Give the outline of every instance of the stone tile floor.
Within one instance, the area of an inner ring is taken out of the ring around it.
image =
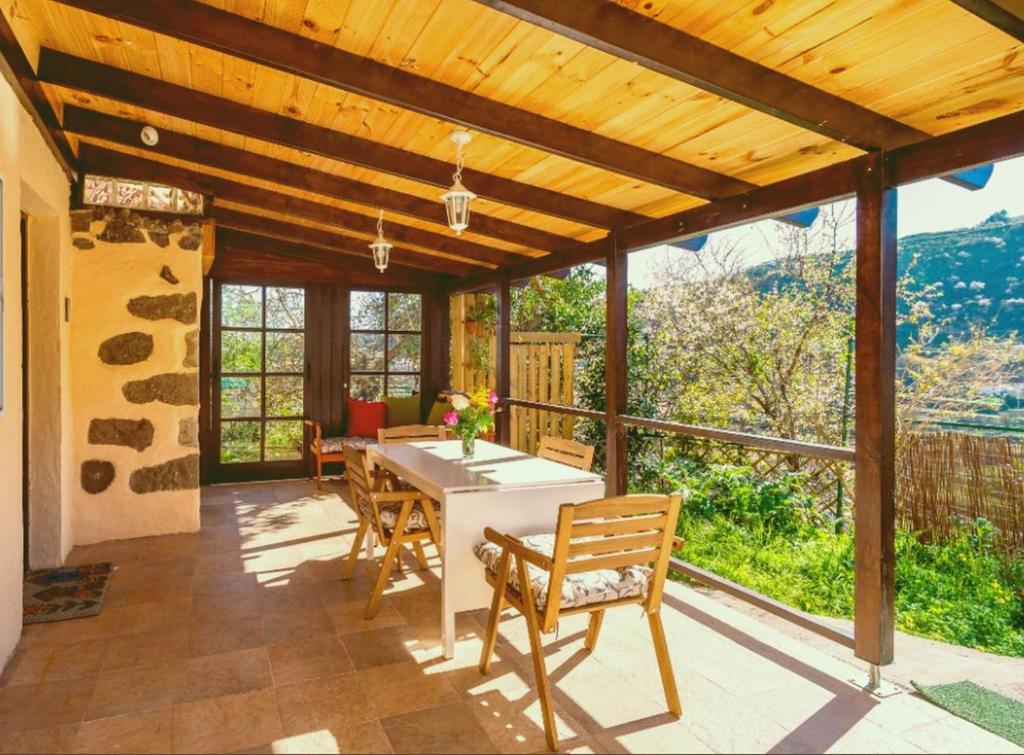
[[[375,620],[361,617],[374,569],[364,564],[350,583],[337,579],[356,521],[333,481],[322,494],[305,481],[209,487],[203,491],[203,529],[197,534],[119,541],[74,549],[72,562],[111,560],[119,565],[103,613],[95,618],[31,626],[0,680],[0,752],[532,752],[545,750],[523,619],[505,619],[492,674],[483,678],[476,668],[485,611],[460,616],[456,659],[444,662],[439,653],[439,585],[436,573],[411,570],[394,580]],[[685,710],[679,721],[666,714],[646,624],[637,608],[609,612],[596,653],[582,651],[583,617],[568,619],[546,642],[547,660],[556,694],[562,747],[578,752],[1018,752],[1017,748],[908,694],[877,701],[846,682],[863,672],[682,585],[672,584],[667,593],[664,616]]]

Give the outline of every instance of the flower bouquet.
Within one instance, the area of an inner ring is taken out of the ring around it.
[[[462,451],[464,460],[474,456],[476,437],[494,428],[494,414],[498,399],[497,394],[484,387],[470,393],[453,393],[449,400],[452,407],[444,416],[444,423],[462,440]]]

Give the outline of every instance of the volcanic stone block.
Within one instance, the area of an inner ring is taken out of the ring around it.
[[[141,451],[149,447],[152,443],[154,435],[154,427],[151,421],[147,419],[136,420],[128,419],[110,418],[106,419],[91,419],[88,434],[88,443],[98,445],[114,445],[131,447],[137,451]]]
[[[89,232],[93,218],[93,214],[92,210],[71,211],[71,232]]]
[[[186,355],[183,362],[183,367],[199,367],[199,362],[198,343],[199,331],[198,328],[185,334],[186,350]]]
[[[195,324],[197,317],[197,295],[193,292],[188,294],[175,294],[156,296],[142,296],[131,299],[128,303],[128,309],[131,314],[149,320],[174,319],[184,324]]]
[[[190,234],[182,237],[178,242],[179,247],[184,250],[193,251],[199,249],[202,243],[202,236],[197,234]]]
[[[154,402],[160,402],[176,406],[189,405],[198,405],[199,401],[198,380],[198,373],[166,373],[155,375],[147,379],[127,382],[122,388],[123,394],[128,401],[138,404]]]
[[[90,250],[95,248],[95,244],[91,239],[80,237],[75,237],[72,241],[74,247],[81,250]]]
[[[111,243],[145,243],[146,239],[141,230],[132,222],[130,218],[116,217],[108,221],[102,233],[98,236],[99,240]]]
[[[169,235],[160,231],[150,230],[148,234],[151,241],[157,246],[163,248],[169,246]]]
[[[100,460],[87,460],[82,463],[81,472],[81,486],[87,493],[94,494],[101,493],[109,487],[115,476],[115,468],[111,462]]]
[[[125,365],[138,363],[146,360],[152,355],[154,348],[154,340],[152,335],[140,332],[129,332],[109,338],[100,345],[98,355],[101,361],[106,364],[117,365]]]
[[[160,272],[160,277],[164,280],[173,285],[179,284],[179,280],[168,265],[164,265]]]
[[[197,489],[199,485],[199,454],[193,454],[153,466],[140,468],[131,473],[129,485],[133,492],[141,494],[164,491]]]
[[[179,419],[179,426],[178,441],[179,445],[189,447],[198,447],[198,420],[194,417]]]

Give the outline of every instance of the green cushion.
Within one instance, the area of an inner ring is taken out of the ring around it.
[[[421,398],[418,394],[406,397],[386,397],[385,402],[387,406],[387,426],[391,427],[421,424]]]
[[[430,410],[425,424],[430,425],[444,425],[444,414],[449,410],[450,406],[448,401],[440,400],[435,400]]]

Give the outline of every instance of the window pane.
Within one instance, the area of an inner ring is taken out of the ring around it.
[[[266,416],[303,416],[303,377],[279,377],[267,376],[266,381]]]
[[[258,286],[227,285],[222,287],[222,325],[230,327],[262,327],[262,289]]]
[[[373,401],[382,400],[384,393],[384,379],[383,375],[356,375],[351,377],[350,390],[350,397],[366,401]]]
[[[239,417],[257,417],[261,415],[261,390],[259,377],[221,377],[221,416],[226,418]]]
[[[385,294],[381,292],[368,292],[352,291],[350,298],[350,328],[354,330],[385,330]]]
[[[293,460],[302,458],[303,434],[303,426],[301,421],[276,421],[272,420],[266,422],[266,432],[265,461]]]
[[[419,375],[399,375],[391,374],[388,378],[388,395],[396,397],[413,395],[412,394],[418,392],[420,379]]]
[[[421,337],[416,335],[389,335],[388,340],[388,370],[398,372],[413,372],[420,370],[420,355]]]
[[[221,463],[260,462],[260,422],[224,422],[221,426],[221,436],[220,457]]]
[[[421,327],[421,296],[416,294],[390,293],[388,297],[388,330],[398,330],[419,331]]]
[[[222,331],[221,341],[222,347],[221,359],[223,372],[228,373],[236,372],[257,373],[262,370],[262,334],[257,332],[244,332]]]
[[[351,346],[350,363],[352,371],[384,371],[384,335],[354,334],[351,337]]]
[[[266,336],[267,361],[266,368],[268,372],[304,372],[304,333],[268,332]]]
[[[300,329],[304,328],[304,302],[305,290],[300,288],[289,288],[267,287],[266,292],[266,328],[277,328]]]

